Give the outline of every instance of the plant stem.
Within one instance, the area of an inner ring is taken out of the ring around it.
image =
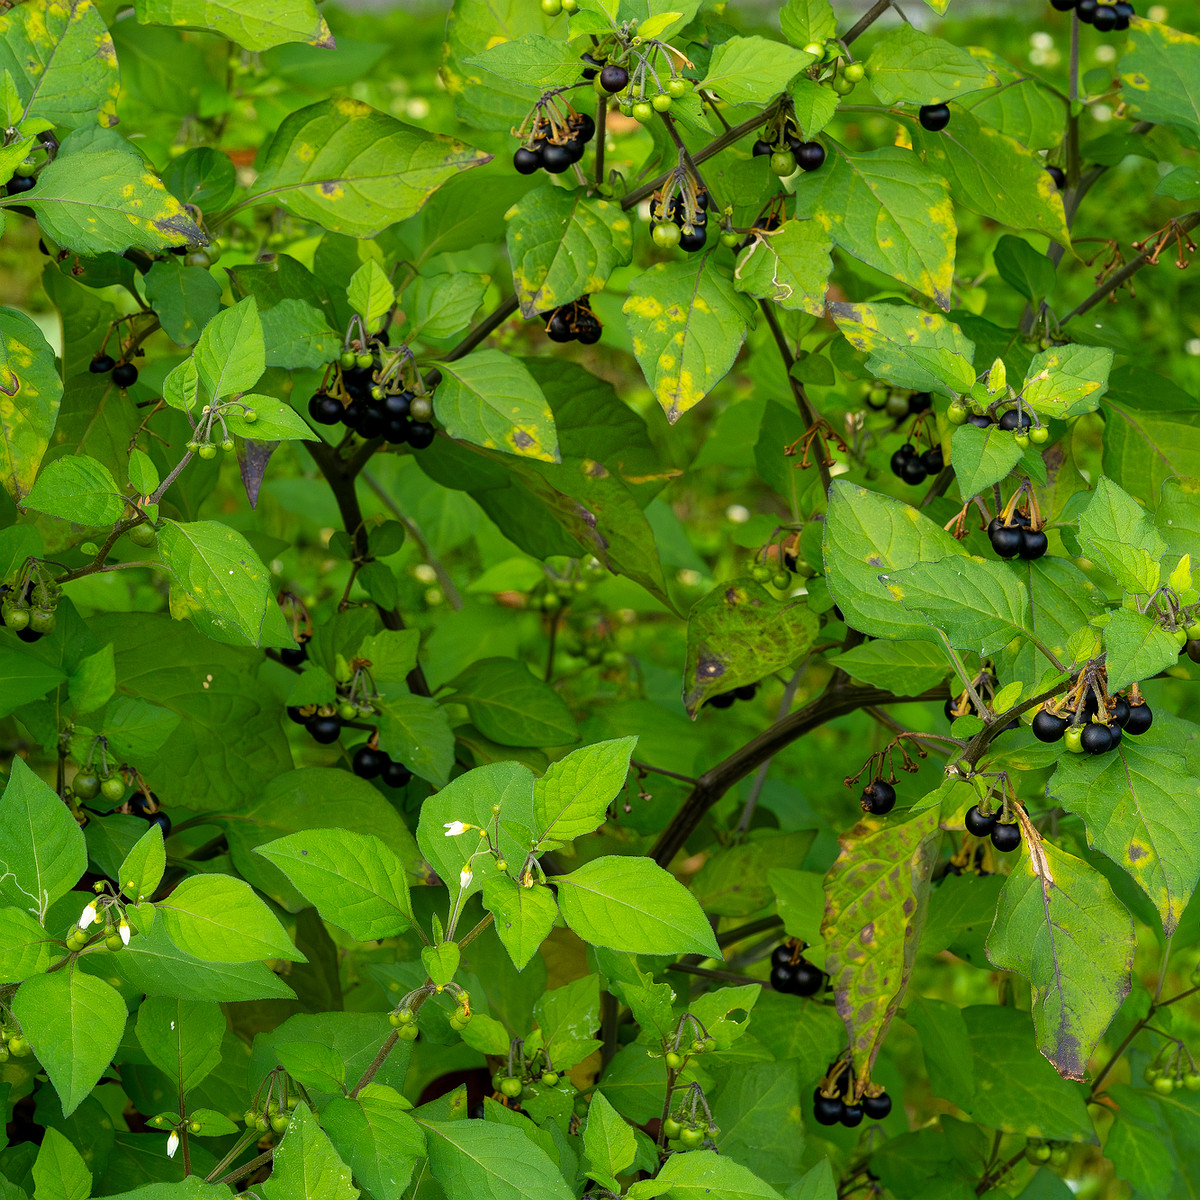
[[[598,186],[604,183],[604,174],[606,125],[608,106],[607,96],[598,96],[595,120],[595,135],[594,140],[596,145],[595,162],[595,181]]]
[[[951,645],[946,635],[940,628],[936,631],[959,677],[975,706],[977,714],[981,715],[988,710],[977,692],[961,658]]]
[[[666,970],[699,976],[705,978],[742,985],[753,984],[767,986],[764,980],[729,971],[702,967],[688,963],[681,962],[668,965]]]
[[[658,774],[694,785],[698,781],[690,776],[658,767],[636,760],[630,759],[630,766],[638,770]]]
[[[273,1149],[269,1149],[242,1166],[215,1181],[219,1185],[231,1184],[251,1174],[261,1167],[272,1161],[273,1155]]]
[[[457,942],[460,950],[470,944],[474,939],[485,931],[493,922],[493,914],[489,912],[463,937]]]
[[[860,36],[892,6],[892,0],[877,0],[868,11],[845,35],[841,40],[846,47]]]
[[[364,1087],[370,1083],[399,1039],[398,1031],[392,1030],[375,1056],[349,1094],[349,1099],[355,1099]]]

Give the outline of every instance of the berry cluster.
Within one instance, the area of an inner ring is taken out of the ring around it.
[[[648,92],[646,86],[646,65],[644,60],[635,70],[632,80],[625,67],[610,63],[601,70],[598,81],[601,90],[611,94],[622,93],[616,97],[621,114],[632,118],[643,124],[650,122],[656,113],[666,113],[672,106],[674,100],[683,98],[692,90],[693,82],[681,76],[672,75],[655,93]]]
[[[0,584],[0,627],[11,629],[24,643],[32,643],[53,632],[56,625],[56,607],[59,589],[44,579],[28,579],[23,586],[13,587],[7,584]]]
[[[368,350],[346,350],[338,364],[337,380],[345,401],[323,387],[310,398],[308,405],[309,416],[316,424],[330,426],[340,423],[367,441],[381,436],[392,445],[407,444],[415,450],[425,449],[433,442],[436,431],[430,420],[433,414],[432,400],[428,394],[418,394],[394,380],[376,383],[377,356]]]
[[[686,175],[681,179],[675,179],[654,195],[651,204],[651,220],[652,236],[656,245],[664,249],[679,247],[689,252],[702,249],[706,241],[707,211],[709,203],[708,191]]]
[[[987,429],[994,425],[1003,430],[1013,432],[1015,441],[1023,450],[1032,445],[1043,445],[1049,441],[1050,430],[1019,403],[1002,414],[996,420],[990,411],[976,412],[961,398],[952,401],[947,410],[947,419],[954,425],[971,424],[980,429]],[[1061,171],[1057,168],[1046,168],[1052,173]]]
[[[803,958],[804,944],[791,939],[775,948],[771,956],[770,986],[777,992],[806,997],[813,996],[823,991],[828,981],[826,973]]]
[[[80,800],[88,801],[102,795],[106,800],[115,805],[120,804],[125,798],[127,786],[123,773],[118,769],[110,769],[106,759],[102,756],[101,765],[98,771],[92,764],[91,758],[81,767],[72,780],[71,789],[75,797]]]
[[[1100,32],[1125,31],[1130,27],[1130,18],[1135,15],[1134,5],[1127,0],[1117,0],[1113,3],[1102,3],[1098,0],[1051,0],[1052,7],[1059,11],[1066,12],[1074,11],[1080,21],[1091,25]]]
[[[916,392],[906,393],[892,390],[885,381],[876,380],[871,383],[864,398],[867,406],[876,411],[884,411],[898,422],[909,416],[918,416],[930,410],[932,403],[932,398],[929,392]]]
[[[523,175],[529,175],[541,168],[552,174],[560,174],[582,159],[586,145],[595,135],[595,122],[591,116],[569,109],[563,117],[548,103],[544,110],[534,121],[525,141],[514,153],[513,161],[515,169]]]
[[[130,813],[145,820],[151,825],[156,825],[161,829],[164,839],[170,834],[172,826],[169,818],[161,808],[161,803],[155,792],[138,790],[130,798],[128,804]]]
[[[831,38],[822,41],[812,41],[803,48],[816,60],[808,70],[809,77],[844,97],[854,91],[856,84],[866,77],[866,68],[862,62],[850,60],[845,45],[837,39]]]
[[[575,340],[585,345],[592,345],[600,340],[603,327],[591,309],[589,296],[585,295],[540,315],[546,320],[546,332],[549,339],[560,344]]]
[[[892,1099],[880,1085],[869,1085],[860,1099],[855,1097],[853,1076],[847,1063],[840,1063],[833,1066],[814,1092],[814,1117],[819,1124],[826,1126],[840,1124],[849,1128],[857,1127],[865,1117],[878,1121],[886,1118],[892,1110]]]
[[[388,787],[399,788],[406,786],[413,776],[411,772],[404,764],[394,760],[378,746],[377,740],[373,737],[371,741],[359,747],[354,753],[352,759],[352,772],[365,780],[381,778]]]
[[[1003,806],[995,809],[985,809],[976,803],[967,812],[965,818],[965,826],[968,832],[979,838],[989,837],[994,848],[999,852],[1007,853],[1016,849],[1021,843],[1020,827],[1015,820],[1003,821]]]
[[[864,787],[860,800],[862,810],[868,814],[880,816],[888,814],[894,808],[896,800],[896,792],[892,783],[876,777]]]
[[[993,548],[999,557],[1009,559],[1016,557],[1028,561],[1036,560],[1046,554],[1048,547],[1048,540],[1044,531],[1035,527],[1029,515],[1021,511],[1014,511],[1006,515],[1001,514],[991,520],[987,527],[987,533]]]
[[[890,466],[894,475],[910,485],[918,485],[930,476],[935,476],[944,468],[944,456],[940,446],[933,446],[922,453],[918,451],[912,442],[905,442],[891,457]]]
[[[1190,1092],[1200,1092],[1200,1070],[1187,1047],[1173,1038],[1143,1070],[1143,1080],[1160,1095],[1167,1096],[1181,1086]],[[1197,973],[1193,973],[1193,986],[1196,986]]]
[[[710,706],[717,709],[726,709],[730,707],[737,701],[749,701],[755,697],[759,684],[756,682],[740,686],[731,690],[713,695],[705,701],[705,706]]]
[[[777,128],[764,130],[764,136],[755,141],[751,150],[754,157],[770,156],[770,167],[773,173],[783,178],[790,176],[799,168],[805,171],[815,171],[824,164],[826,157],[825,147],[818,141],[805,141],[792,117],[788,116]]]
[[[124,389],[132,386],[137,381],[139,372],[135,364],[124,360],[118,363],[111,356],[104,352],[99,352],[91,361],[89,365],[89,371],[94,374],[103,374],[111,372],[113,381],[117,386]]]
[[[1139,736],[1149,730],[1153,722],[1153,713],[1135,684],[1129,696],[1108,694],[1101,674],[1089,681],[1086,671],[1075,687],[1064,697],[1049,701],[1037,711],[1031,726],[1035,738],[1049,745],[1061,739],[1070,753],[1102,754],[1117,749],[1125,734]]]

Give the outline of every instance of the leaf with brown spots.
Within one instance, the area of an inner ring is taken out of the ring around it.
[[[935,803],[904,821],[895,818],[864,816],[854,828],[840,837],[841,852],[825,879],[826,905],[822,933],[826,948],[826,968],[832,981],[838,1011],[847,1027],[856,1078],[860,1084],[869,1076],[872,1064],[907,988],[927,910],[930,874],[940,846],[941,803]]]
[[[746,577],[724,582],[694,605],[688,617],[686,662],[684,672],[684,704],[693,720],[708,697],[761,679],[790,665],[810,650],[819,628],[819,620],[803,599],[777,599],[765,587]]]
[[[1022,812],[1023,841],[1019,861],[1005,883],[986,947],[989,960],[998,968],[1015,971],[1029,981],[1032,989],[1032,1011],[1039,1049],[1065,1078],[1082,1079],[1091,1055],[1128,994],[1136,940],[1132,918],[1114,894],[1107,880],[1094,867],[1042,840]]]
[[[30,318],[12,309],[0,309],[0,472],[5,490],[18,503],[32,488],[53,432],[63,392],[62,381],[56,368],[54,353],[41,332]]]

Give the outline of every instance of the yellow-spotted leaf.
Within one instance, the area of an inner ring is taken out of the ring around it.
[[[36,324],[28,316],[4,307],[0,312],[0,481],[13,500],[19,502],[32,488],[55,426],[64,386],[55,364],[54,353]]]
[[[1041,352],[1031,361],[1022,390],[1023,401],[1038,413],[1048,417],[1067,418],[1096,410],[1106,390],[1114,355],[1112,348],[1067,344]]]
[[[335,44],[328,25],[318,12],[314,0],[135,0],[135,12],[138,22],[208,30],[220,34],[248,50],[263,51],[282,44],[299,42],[323,48],[333,48]]]
[[[415,214],[439,186],[461,171],[490,161],[491,156],[448,137],[413,128],[348,96],[322,101],[291,114],[282,122],[263,155],[254,189],[246,204],[269,203],[281,205],[297,216],[351,237],[371,238],[390,225]]]
[[[65,249],[92,256],[108,251],[119,253],[133,247],[156,251],[184,244],[206,244],[208,239],[179,202],[136,153],[114,148],[89,148],[60,156],[46,165],[39,176],[36,189],[20,196],[20,202],[32,208],[43,230]]]
[[[920,105],[943,103],[969,93],[995,86],[998,80],[985,63],[973,57],[968,51],[941,38],[924,33],[909,24],[905,24],[887,34],[875,43],[865,65],[872,90],[883,103],[890,105],[902,102]]]
[[[92,0],[60,0],[56,3],[34,2],[19,5],[0,17],[0,75],[7,70],[14,80],[24,117],[43,118],[66,130],[97,123],[108,128],[117,124],[116,100],[119,90],[119,73],[113,41]]]
[[[819,317],[824,314],[826,289],[832,265],[830,258],[833,243],[825,230],[816,221],[786,221],[778,230],[759,237],[739,255],[734,274],[734,288],[757,298],[771,301],[786,309],[797,309]]]
[[[656,265],[634,280],[624,307],[635,355],[659,403],[672,423],[702,400],[731,368],[744,340],[754,309],[752,300],[736,290],[733,280],[704,254]]]
[[[434,392],[435,413],[450,435],[486,448],[547,462],[559,462],[557,434],[553,413],[536,381],[517,359],[496,350],[480,350],[461,360],[440,366],[443,378]]]
[[[507,243],[515,290],[524,316],[530,317],[604,288],[612,269],[629,262],[632,249],[632,222],[616,203],[600,199],[589,199],[582,190],[573,192],[548,184],[528,192],[507,214]]]
[[[919,291],[945,310],[949,310],[957,229],[947,182],[932,171],[911,151],[895,146],[857,154],[831,142],[832,155],[823,170],[801,177],[796,186],[796,217],[815,217],[842,249],[872,267]]]
[[[1122,85],[1121,98],[1131,115],[1143,120],[1185,128],[1195,134],[1200,128],[1200,38],[1139,17],[1131,18],[1132,49],[1119,64]]]

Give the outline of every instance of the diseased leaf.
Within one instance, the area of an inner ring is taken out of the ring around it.
[[[1114,351],[1105,347],[1066,345],[1052,348],[1036,355],[1029,367],[1021,393],[1023,400],[1036,412],[1049,417],[1065,418],[1096,410],[1105,391]]]
[[[64,386],[55,364],[54,353],[36,324],[26,315],[8,307],[0,310],[0,472],[5,490],[17,504],[32,488],[55,426]]]
[[[833,242],[816,221],[785,221],[778,230],[754,239],[753,244],[740,253],[734,273],[734,288],[757,298],[773,302],[785,309],[796,309],[820,318],[825,312],[825,295],[832,264],[829,257]]]
[[[998,81],[983,62],[976,59],[966,50],[938,37],[922,32],[906,22],[876,41],[866,62],[867,75],[872,90],[882,103],[890,106],[900,102],[921,105],[943,103],[975,91],[995,86]]]
[[[1122,99],[1133,116],[1140,120],[1179,127],[1194,135],[1200,131],[1200,74],[1196,69],[1196,56],[1200,49],[1200,38],[1138,16],[1130,20],[1131,51],[1122,58],[1119,65],[1122,88]]]

